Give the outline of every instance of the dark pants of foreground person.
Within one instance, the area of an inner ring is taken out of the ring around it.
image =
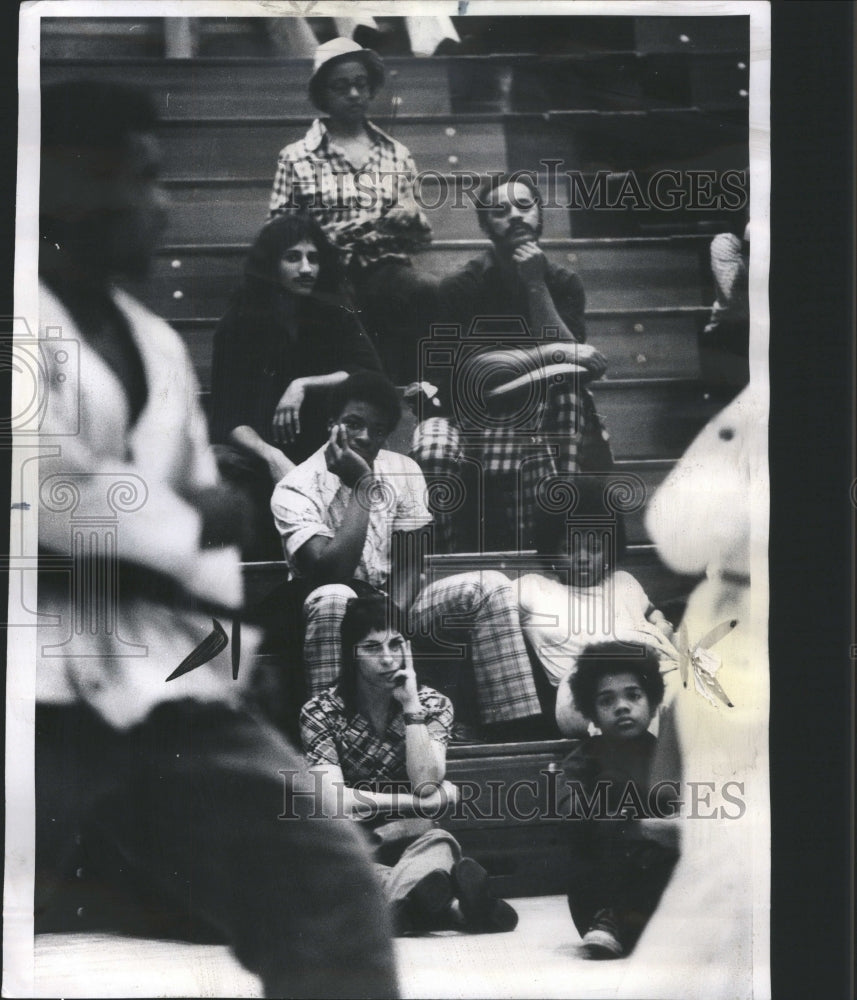
[[[35,932],[111,930],[122,933],[229,943],[238,959],[262,979],[267,997],[394,997],[398,995],[386,903],[358,834],[346,819],[308,818],[314,807],[311,796],[286,797],[286,782],[279,770],[298,771],[302,766],[297,754],[272,727],[250,714],[219,705],[186,700],[157,706],[142,723],[123,733],[110,728],[84,706],[38,706],[36,721],[37,856],[35,903]],[[287,811],[302,818],[277,819]]]

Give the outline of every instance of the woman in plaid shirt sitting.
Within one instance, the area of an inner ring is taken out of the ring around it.
[[[271,219],[291,207],[305,207],[316,218],[333,244],[341,250],[367,330],[378,338],[377,347],[391,377],[398,385],[416,379],[415,343],[435,299],[436,279],[411,267],[410,251],[431,242],[431,227],[413,196],[416,166],[408,149],[367,120],[368,105],[385,80],[384,64],[377,54],[346,38],[337,38],[317,47],[309,90],[310,101],[328,117],[316,119],[303,139],[281,149],[270,202]]]
[[[460,845],[450,833],[435,826],[430,818],[457,801],[456,787],[445,779],[447,745],[454,720],[451,703],[443,694],[417,683],[409,643],[388,622],[389,601],[379,595],[351,599],[342,622],[342,669],[337,683],[304,704],[300,721],[303,750],[313,773],[322,775],[334,792],[346,814],[358,820],[368,836],[377,868],[393,910],[396,932],[400,935],[445,928],[458,928],[478,933],[510,931],[517,925],[517,914],[507,902],[493,897],[485,870],[475,860],[462,857]]]

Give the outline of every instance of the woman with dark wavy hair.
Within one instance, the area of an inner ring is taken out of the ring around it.
[[[214,335],[211,405],[212,438],[217,444],[222,474],[251,493],[257,512],[258,538],[247,558],[278,558],[282,555],[268,505],[273,485],[295,466],[315,451],[327,438],[326,393],[357,370],[381,371],[381,364],[369,338],[341,295],[342,275],[338,255],[319,226],[308,214],[293,210],[272,220],[259,233],[245,262],[244,279]]]

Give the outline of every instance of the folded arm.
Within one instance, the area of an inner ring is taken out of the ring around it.
[[[328,809],[335,802],[337,813],[357,818],[369,818],[381,813],[393,813],[405,816],[424,816],[431,817],[437,815],[448,805],[457,802],[457,787],[446,781],[433,787],[426,795],[418,796],[410,792],[378,792],[352,787],[346,784],[341,768],[337,764],[310,764],[311,773],[321,776],[322,800]]]
[[[433,795],[437,787],[444,780],[446,763],[446,744],[432,738],[427,723],[408,723],[406,718],[405,730],[406,748],[406,770],[416,797],[422,800]],[[424,713],[420,702],[410,643],[406,641],[404,649],[404,682],[393,691],[393,696],[401,705],[405,716]]]

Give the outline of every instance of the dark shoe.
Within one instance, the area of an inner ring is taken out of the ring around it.
[[[487,873],[474,859],[465,858],[456,864],[453,870],[453,883],[468,930],[478,933],[490,933],[511,931],[518,925],[518,914],[506,901],[496,898],[491,890]]]
[[[597,912],[589,929],[582,939],[588,957],[595,959],[613,959],[625,956],[625,950],[620,940],[618,922],[614,911],[610,909],[602,909]]]
[[[419,933],[418,923],[413,912],[410,900],[406,898],[393,903],[392,912],[393,934],[397,937],[410,936]]]
[[[418,929],[426,929],[437,925],[446,912],[454,896],[452,883],[448,873],[440,869],[436,869],[424,877],[408,894],[405,901],[409,904],[409,908]]]

